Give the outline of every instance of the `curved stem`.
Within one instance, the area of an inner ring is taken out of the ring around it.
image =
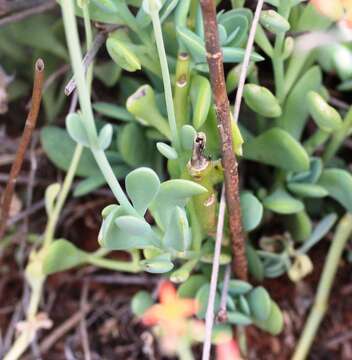
[[[135,273],[140,271],[141,269],[139,265],[135,263],[135,261],[130,262],[124,261],[118,261],[104,258],[95,256],[91,256],[88,258],[88,262],[93,265],[103,268],[116,271],[129,272]]]
[[[149,0],[151,10],[150,15],[152,19],[153,27],[161,68],[164,87],[166,104],[168,116],[168,119],[171,131],[172,138],[172,142],[177,152],[180,148],[180,144],[179,140],[174,107],[173,100],[170,75],[167,60],[162,33],[160,20],[158,11],[155,5],[155,0]]]
[[[91,150],[102,173],[115,196],[119,202],[129,213],[136,214],[136,212],[121,187],[108,161],[104,152],[99,148],[97,132],[87,84],[84,74],[84,69],[82,63],[82,58],[76,20],[74,13],[73,2],[70,0],[63,0],[61,6],[67,42],[71,59],[78,91],[79,100],[89,140]]]

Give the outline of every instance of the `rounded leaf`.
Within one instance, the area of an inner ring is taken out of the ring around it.
[[[273,301],[271,303],[271,308],[270,313],[267,319],[263,321],[257,320],[255,322],[256,326],[268,332],[273,335],[277,335],[282,331],[284,323],[283,316],[281,311],[277,304]]]
[[[280,116],[282,111],[278,101],[274,95],[266,88],[255,84],[246,84],[244,88],[244,99],[246,103],[251,109],[257,113],[266,117],[274,118]]]
[[[204,284],[197,292],[196,296],[195,298],[198,305],[199,306],[197,314],[196,314],[198,318],[203,319],[205,318],[208,302],[210,289],[210,285],[208,284]],[[220,295],[216,292],[214,306],[214,310],[215,314],[218,310],[220,305]]]
[[[119,66],[127,71],[132,72],[136,71],[141,69],[141,64],[138,57],[132,52],[126,44],[119,40],[113,37],[109,37],[106,42],[106,47],[108,52],[111,57]]]
[[[179,286],[177,292],[179,297],[184,298],[193,298],[197,295],[196,294],[201,287],[208,282],[208,279],[203,275],[191,275],[184,283]]]
[[[250,308],[251,312],[255,319],[264,321],[267,320],[270,314],[272,302],[270,296],[266,290],[266,289],[260,286],[252,290],[247,296],[248,303]]]
[[[260,22],[266,29],[275,34],[279,34],[287,32],[290,29],[290,25],[288,21],[282,16],[280,14],[273,10],[265,10],[261,12],[260,21]]]
[[[272,193],[263,200],[264,207],[274,212],[281,214],[291,214],[299,212],[304,209],[304,204],[300,200],[296,199],[283,189],[279,188]]]
[[[250,231],[256,228],[259,224],[262,218],[263,214],[263,207],[260,201],[251,193],[246,191],[246,192],[241,193],[240,199],[241,209],[242,221],[243,227],[246,232]]]
[[[133,297],[131,303],[131,309],[133,313],[137,316],[142,316],[148,308],[152,306],[154,302],[152,297],[148,292],[144,291],[138,291]]]
[[[113,132],[113,128],[111,124],[107,124],[103,126],[103,127],[100,131],[98,139],[99,145],[99,146],[102,150],[106,150],[110,145],[112,140]]]
[[[44,274],[49,275],[58,272],[64,271],[80,265],[86,262],[88,255],[79,249],[69,241],[63,239],[59,239],[50,244],[45,255],[43,262],[43,270]]]
[[[124,216],[120,216],[115,219],[115,224],[122,230],[132,235],[139,236],[146,236],[152,231],[150,226],[144,219],[129,215],[122,215]]]
[[[192,150],[193,148],[194,140],[197,134],[196,130],[190,125],[185,125],[181,128],[180,135],[182,147],[186,150]]]
[[[240,312],[236,311],[232,311],[227,313],[227,321],[232,324],[246,326],[244,325],[249,325],[252,323],[252,319],[248,316]]]
[[[301,170],[308,169],[309,165],[309,159],[307,154],[303,147],[287,132],[278,128],[273,128],[264,133],[246,144],[245,143],[244,152],[245,157],[289,170],[297,171]]]
[[[323,171],[323,172],[318,182],[318,184],[327,190],[330,196],[336,200],[350,212],[352,212],[352,177],[350,173],[344,170],[340,169],[327,169]]]
[[[232,280],[229,281],[228,288],[228,292],[232,295],[234,296],[246,294],[247,293],[253,288],[252,285],[245,281],[232,279]],[[221,284],[221,288],[223,285],[224,284]]]
[[[71,113],[67,115],[66,120],[66,128],[71,138],[78,143],[84,146],[89,147],[89,140],[87,132],[82,119],[80,115],[76,113]]]
[[[321,186],[317,185],[318,184],[304,183],[287,183],[287,188],[293,193],[299,196],[304,197],[319,198],[324,197],[328,195],[328,191]]]
[[[312,91],[308,93],[308,108],[311,115],[319,128],[329,133],[334,131],[338,129],[342,124],[342,120],[340,114],[331,106],[327,103],[323,97],[316,92]]]
[[[156,146],[157,146],[158,151],[166,158],[169,160],[176,160],[178,157],[177,153],[175,149],[169,145],[162,142],[157,142]]]
[[[132,171],[126,177],[125,181],[127,194],[128,194],[135,208],[140,215],[144,216],[145,212],[150,204],[155,198],[159,191],[160,185],[160,181],[157,175],[153,170],[148,168],[143,167]]]

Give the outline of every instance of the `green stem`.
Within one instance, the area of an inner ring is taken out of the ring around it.
[[[174,98],[175,112],[176,122],[179,129],[184,125],[188,123],[189,119],[189,110],[188,106],[189,102],[190,73],[190,60],[189,55],[185,52],[179,53],[177,58],[176,73],[175,85],[174,90]]]
[[[325,151],[323,155],[323,159],[324,163],[326,163],[330,161],[335,155],[337,151],[338,151],[342,144],[349,135],[349,132],[352,127],[352,106],[351,106],[348,112],[340,129],[335,132],[331,140],[326,147]]]
[[[238,340],[240,351],[243,357],[246,358],[248,353],[247,341],[246,332],[246,328],[243,326],[238,325],[237,328]]]
[[[326,312],[328,304],[328,300],[343,250],[352,233],[352,213],[347,213],[341,220],[337,228],[334,238],[331,243],[330,249],[326,259],[322,275],[319,284],[314,304],[306,322],[305,327],[299,341],[294,354],[292,360],[304,360],[307,356],[321,322]]]
[[[82,8],[83,14],[85,32],[86,40],[86,45],[87,51],[91,48],[93,41],[93,37],[91,23],[90,19],[88,1],[85,1]],[[91,90],[91,86],[93,79],[93,64],[94,63],[90,64],[88,68],[86,77],[87,79],[88,88]]]
[[[272,60],[274,75],[276,94],[276,96],[279,102],[282,103],[284,99],[285,87],[285,77],[284,70],[283,49],[285,38],[285,33],[281,33],[276,36]],[[287,19],[289,16],[291,8],[289,0],[281,2],[278,10],[281,16]]]
[[[140,266],[133,261],[129,262],[125,261],[119,261],[103,258],[102,257],[90,256],[87,261],[91,264],[99,267],[111,270],[118,271],[136,273],[140,271],[142,271],[141,270]]]
[[[304,147],[309,155],[312,155],[317,148],[325,143],[328,139],[330,135],[329,133],[323,130],[319,129],[317,129],[312,136],[309,137],[304,143]]]
[[[151,9],[150,14],[152,20],[155,38],[157,46],[158,52],[161,68],[164,87],[166,103],[169,124],[171,131],[172,138],[172,142],[177,152],[180,148],[180,145],[178,135],[175,113],[174,109],[170,75],[167,60],[162,33],[161,25],[158,11],[156,7],[155,0],[149,0],[149,4]]]
[[[99,148],[98,141],[98,137],[93,114],[88,87],[84,74],[84,69],[82,63],[82,58],[76,20],[74,13],[73,2],[70,0],[63,0],[61,6],[67,42],[68,46],[77,86],[80,105],[83,115],[91,150],[102,173],[115,196],[121,205],[131,214],[137,214],[121,187],[108,161],[104,152]]]
[[[55,230],[61,211],[71,187],[75,174],[83,149],[82,145],[77,145],[74,152],[71,162],[70,166],[66,175],[61,189],[55,204],[53,211],[49,216],[46,228],[44,233],[43,248],[47,249],[53,239]]]

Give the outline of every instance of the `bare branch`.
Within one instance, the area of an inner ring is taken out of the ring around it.
[[[229,101],[227,96],[223,63],[223,56],[220,48],[218,31],[217,26],[215,1],[211,0],[200,0],[204,22],[204,28],[208,63],[210,72],[210,77],[218,121],[218,125],[221,141],[222,161],[224,169],[224,174],[226,193],[226,199],[229,216],[229,224],[233,255],[234,259],[233,268],[235,275],[240,279],[247,280],[247,261],[245,253],[245,246],[242,228],[239,189],[238,165],[236,157],[233,150],[230,109]]]

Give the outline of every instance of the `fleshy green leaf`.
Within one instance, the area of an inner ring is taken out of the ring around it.
[[[171,271],[175,265],[171,262],[171,258],[170,254],[166,253],[152,258],[141,261],[140,264],[143,266],[144,270],[150,273],[165,273]]]
[[[288,189],[295,194],[302,197],[306,197],[317,198],[324,197],[328,195],[328,191],[321,186],[317,185],[318,184],[304,183],[288,183],[287,186]]]
[[[67,171],[70,165],[74,151],[75,151],[76,144],[67,133],[65,130],[54,126],[46,126],[41,131],[41,142],[45,152],[51,161],[61,170]],[[100,171],[90,151],[85,148],[82,153],[76,172],[76,176],[90,176],[100,174]]]
[[[100,130],[98,139],[99,145],[99,146],[102,150],[106,150],[110,145],[112,140],[113,132],[113,128],[111,124],[105,124],[101,130]]]
[[[125,232],[135,236],[148,236],[151,232],[152,231],[150,226],[144,219],[129,215],[123,215],[125,216],[120,216],[116,218],[115,223],[119,228]]]
[[[190,247],[191,236],[187,218],[185,210],[181,208],[176,206],[172,212],[170,217],[168,226],[163,240],[163,244],[167,247],[181,252],[186,250]]]
[[[279,128],[272,128],[250,141],[244,143],[243,148],[243,154],[246,159],[254,160],[266,164],[275,166],[286,170],[297,171],[309,170],[309,159],[308,155],[300,143],[293,138],[289,133]]]
[[[207,308],[210,289],[210,285],[208,284],[204,284],[197,292],[196,296],[195,298],[200,307],[198,310],[197,315],[198,318],[203,319],[205,318],[205,316]],[[215,313],[218,311],[220,304],[220,294],[216,293],[214,305],[214,309]]]
[[[279,34],[287,32],[290,28],[290,25],[288,21],[282,16],[277,12],[273,10],[265,10],[261,12],[260,21],[261,23],[266,29],[275,34]]]
[[[139,124],[133,123],[128,124],[119,128],[117,139],[117,147],[124,161],[129,165],[133,167],[144,165],[148,162],[149,155],[150,150],[148,142],[146,138],[145,133]]]
[[[273,117],[279,117],[281,114],[281,108],[278,101],[275,97],[267,88],[254,84],[246,84],[244,88],[244,99],[247,105],[254,111],[259,114],[263,116],[272,118]]]
[[[331,197],[338,201],[341,205],[345,207],[347,211],[352,212],[352,177],[350,173],[344,170],[340,169],[327,169],[323,171],[323,172],[318,182],[319,185],[326,189]]]
[[[80,115],[76,113],[70,113],[66,118],[66,128],[69,134],[73,140],[82,145],[85,146],[89,147],[89,140],[87,132],[82,119]]]
[[[129,196],[135,208],[139,213],[140,215],[144,216],[145,212],[151,203],[157,195],[159,191],[160,185],[160,181],[156,173],[151,169],[142,167],[135,170],[129,173],[126,177],[126,189]]]
[[[43,262],[43,272],[47,275],[62,271],[64,271],[80,265],[86,262],[88,255],[84,252],[80,250],[70,242],[63,239],[59,239],[50,244],[45,255]]]
[[[270,296],[266,290],[266,289],[260,286],[261,287],[257,287],[250,292],[247,296],[248,303],[250,307],[252,313],[255,319],[264,321],[267,320],[270,314],[271,308],[271,304],[272,302]]]
[[[231,281],[230,279],[228,286],[228,293],[234,296],[245,294],[249,292],[252,288],[252,285],[246,282],[245,281],[232,279]],[[221,288],[223,285],[224,284],[221,284]]]
[[[211,103],[211,98],[212,96],[210,83],[208,79],[199,75],[195,75],[192,79],[190,91],[191,98],[193,110],[193,125],[195,129],[199,129],[204,123],[207,117]]]
[[[277,335],[282,331],[284,323],[283,318],[282,312],[281,311],[277,304],[273,301],[271,303],[271,308],[270,313],[268,319],[267,319],[263,321],[259,320],[255,320],[255,325],[259,327],[259,328],[268,332],[273,335]]]
[[[158,150],[163,156],[169,160],[174,160],[178,158],[178,156],[176,151],[174,148],[167,144],[162,142],[158,142],[156,145]]]
[[[194,140],[196,136],[197,133],[195,129],[190,125],[184,125],[181,129],[180,134],[182,146],[185,150],[192,150],[193,148]]]
[[[316,92],[310,91],[308,94],[308,108],[311,115],[319,128],[329,133],[338,129],[342,124],[342,120],[340,114],[331,106],[325,101],[323,97]]]
[[[299,200],[294,198],[288,193],[284,189],[279,188],[272,193],[263,200],[264,207],[274,212],[281,214],[291,214],[296,213],[304,209],[303,203]]]
[[[246,256],[248,261],[248,265],[249,271],[257,281],[262,281],[264,277],[264,266],[260,258],[257,253],[257,252],[251,245],[247,245],[246,248]]]
[[[114,61],[122,68],[130,72],[133,72],[141,69],[141,64],[139,59],[135,53],[123,42],[113,37],[109,37],[106,42],[106,47],[109,54]]]
[[[133,297],[131,303],[131,309],[133,313],[137,316],[142,316],[148,308],[152,306],[153,304],[153,299],[151,295],[148,292],[144,291],[138,291]]]
[[[308,117],[308,113],[307,94],[311,91],[317,91],[320,89],[322,82],[322,74],[319,66],[314,66],[304,73],[289,94],[285,103],[282,116],[278,120],[277,124],[288,132],[296,139],[300,138]]]
[[[259,200],[251,193],[246,191],[241,193],[240,201],[241,205],[241,210],[243,227],[246,232],[250,231],[256,228],[259,224],[262,218],[263,214],[263,207]]]
[[[206,188],[194,182],[186,180],[180,179],[176,179],[172,180],[169,180],[161,184],[159,193],[151,204],[150,208],[156,220],[164,230],[167,226],[172,212],[175,206],[184,207],[189,199],[193,196],[199,195],[207,192]]]
[[[227,321],[232,324],[238,325],[242,325],[242,326],[246,325],[250,325],[252,323],[252,319],[248,316],[240,312],[236,311],[232,311],[227,313]]]
[[[200,288],[202,286],[208,282],[208,279],[203,275],[191,275],[184,283],[179,286],[177,292],[180,298],[193,298],[195,297],[197,292]]]
[[[133,115],[124,108],[124,107],[113,104],[102,102],[98,102],[93,104],[93,108],[100,114],[116,120],[130,122],[128,121],[133,121],[134,119]]]

